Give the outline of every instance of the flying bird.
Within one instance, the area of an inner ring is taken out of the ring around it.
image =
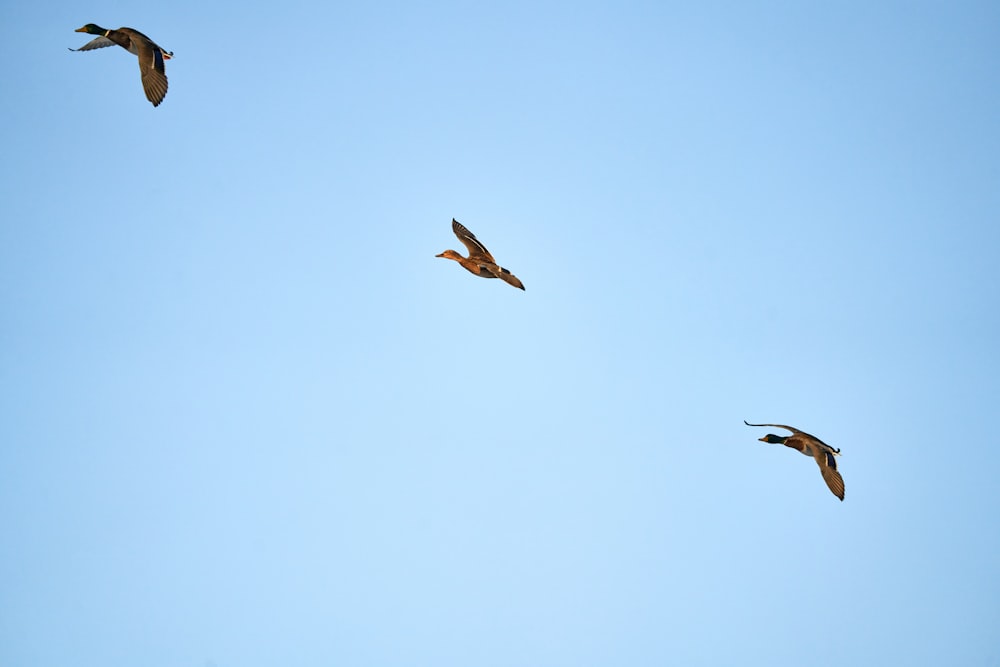
[[[840,455],[840,450],[830,446],[814,436],[789,426],[778,424],[751,424],[744,419],[746,425],[756,427],[765,427],[769,426],[789,430],[794,435],[784,437],[770,434],[758,439],[769,444],[781,444],[797,450],[803,454],[814,458],[819,466],[823,478],[833,494],[843,501],[845,492],[844,482],[837,468],[835,457]]]
[[[469,272],[484,278],[499,278],[517,288],[524,290],[522,282],[507,269],[499,266],[486,248],[469,230],[453,218],[452,223],[453,231],[459,239],[468,249],[469,257],[465,257],[453,250],[447,250],[435,256],[455,260]]]
[[[69,49],[73,51],[85,51],[102,48],[116,44],[138,57],[142,83],[147,99],[156,107],[162,102],[167,92],[168,84],[165,72],[164,61],[172,57],[173,53],[164,50],[145,35],[134,29],[123,27],[116,30],[108,30],[94,24],[90,23],[75,31],[97,35],[97,37],[78,49]]]

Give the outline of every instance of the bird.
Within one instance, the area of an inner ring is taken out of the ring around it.
[[[781,444],[797,450],[803,454],[814,458],[819,466],[823,479],[833,494],[843,501],[845,492],[844,482],[837,468],[835,457],[840,455],[840,450],[830,446],[814,436],[787,425],[775,424],[752,424],[744,420],[745,425],[756,427],[765,427],[770,426],[790,430],[794,435],[784,437],[768,434],[758,440],[772,444]]]
[[[87,51],[117,44],[138,57],[142,83],[146,97],[155,107],[162,102],[167,92],[168,84],[165,72],[164,61],[173,57],[173,53],[165,50],[139,31],[125,27],[110,31],[92,23],[88,23],[75,31],[97,35],[99,36],[78,49],[69,49],[73,51]]]
[[[453,232],[468,249],[469,257],[465,257],[453,250],[449,249],[435,256],[455,260],[469,272],[484,278],[498,278],[519,289],[525,290],[522,282],[507,269],[498,265],[486,247],[464,226],[453,218],[452,223]]]

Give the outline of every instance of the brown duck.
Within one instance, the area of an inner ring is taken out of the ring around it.
[[[837,469],[835,457],[840,455],[840,450],[830,446],[814,436],[789,426],[777,424],[751,424],[745,420],[745,425],[757,427],[763,427],[770,426],[791,431],[793,435],[784,437],[769,434],[759,439],[760,441],[773,444],[781,444],[799,451],[805,455],[813,457],[819,466],[823,478],[833,494],[843,501],[845,493],[844,481]]]
[[[456,220],[452,219],[452,227],[454,232],[459,239],[468,249],[469,257],[465,257],[453,250],[447,250],[435,256],[454,260],[470,272],[484,278],[498,278],[521,290],[525,289],[521,281],[507,269],[498,265],[488,250],[469,230]]]
[[[116,44],[138,57],[142,83],[147,99],[156,107],[162,102],[167,92],[168,85],[164,62],[172,57],[174,53],[165,51],[145,35],[134,29],[123,27],[116,30],[109,30],[91,23],[80,28],[75,31],[97,35],[99,36],[78,49],[69,49],[73,51],[86,51],[110,46]]]

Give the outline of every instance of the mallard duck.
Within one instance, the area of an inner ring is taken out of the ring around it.
[[[78,49],[69,49],[73,51],[86,51],[117,44],[138,57],[143,87],[147,98],[155,107],[161,103],[167,92],[168,84],[165,72],[164,61],[172,57],[173,53],[165,50],[139,31],[125,27],[114,30],[108,30],[91,23],[76,30],[76,32],[83,32],[99,36]]]
[[[772,444],[781,444],[799,451],[805,455],[813,457],[819,466],[823,478],[833,494],[843,501],[845,492],[844,482],[837,468],[835,457],[840,455],[840,450],[830,446],[814,436],[789,426],[778,424],[751,424],[745,420],[745,424],[754,427],[765,427],[769,426],[789,430],[794,435],[784,437],[768,434],[758,440]]]
[[[469,253],[468,259],[451,249],[445,251],[435,256],[454,260],[470,272],[484,278],[499,278],[517,288],[524,290],[522,282],[507,269],[499,266],[486,248],[469,230],[456,220],[452,219],[452,226],[454,233],[467,248]]]

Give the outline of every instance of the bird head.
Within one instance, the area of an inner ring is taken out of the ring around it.
[[[80,32],[98,35],[103,35],[108,31],[93,23],[88,23],[82,27],[75,30],[75,32]]]

